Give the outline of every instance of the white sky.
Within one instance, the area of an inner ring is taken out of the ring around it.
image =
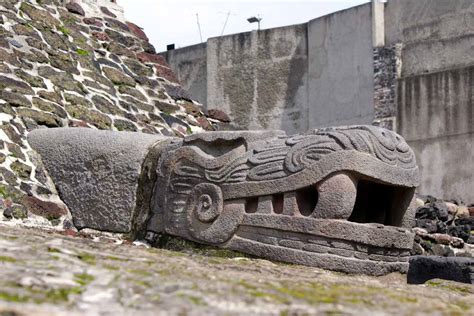
[[[221,35],[228,12],[231,12],[223,35],[250,31],[257,28],[257,24],[251,24],[247,22],[247,18],[258,15],[262,18],[261,27],[263,29],[307,22],[312,19],[337,11],[368,2],[369,0],[269,0],[243,0],[237,1],[213,0],[117,0],[118,4],[124,7],[127,20],[135,23],[143,28],[158,52],[166,50],[166,45],[174,43],[177,48],[201,43],[196,14],[199,16],[202,38],[204,42],[209,38]]]

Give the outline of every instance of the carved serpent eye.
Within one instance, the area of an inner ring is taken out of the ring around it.
[[[235,200],[224,205],[224,200],[220,187],[209,183],[202,183],[195,186],[191,192],[186,208],[187,218],[189,226],[189,232],[191,236],[197,240],[207,242],[213,244],[219,244],[227,241],[232,237],[243,218],[245,210],[245,200]]]
[[[223,205],[223,199],[221,189],[217,186],[207,183],[203,183],[196,186],[191,193],[190,199],[188,201],[188,207],[189,212],[195,216],[199,221],[205,223],[209,223],[215,220],[219,215],[222,211]]]
[[[195,209],[196,214],[199,220],[203,222],[210,222],[214,220],[219,214],[219,211],[217,207],[213,206],[213,201],[212,197],[208,194],[204,194],[200,196],[199,196]]]

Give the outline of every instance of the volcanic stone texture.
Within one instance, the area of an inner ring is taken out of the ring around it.
[[[32,147],[39,153],[57,188],[62,199],[68,206],[72,214],[74,225],[78,228],[92,228],[97,230],[124,233],[130,232],[132,228],[132,221],[138,214],[141,205],[147,214],[149,197],[142,201],[143,196],[139,194],[139,181],[142,188],[146,186],[151,193],[154,184],[153,176],[142,175],[142,170],[149,153],[157,160],[153,152],[158,149],[161,142],[170,138],[157,135],[151,135],[129,132],[98,131],[80,128],[34,130],[29,134],[28,140]]]
[[[415,256],[410,259],[410,263],[407,278],[408,283],[415,284],[420,284],[432,279],[442,279],[474,284],[474,258],[450,257],[428,256]]]
[[[68,210],[58,197],[55,187],[40,159],[26,141],[27,134],[36,128],[77,127],[121,131],[135,131],[149,134],[173,136],[183,136],[191,133],[214,129],[216,120],[207,118],[201,111],[201,105],[188,98],[172,75],[166,71],[169,67],[162,58],[154,54],[154,49],[141,29],[133,23],[124,23],[104,13],[100,16],[89,16],[79,2],[73,4],[68,1],[50,0],[35,1],[5,0],[0,2],[0,211],[0,220],[16,218],[13,214],[28,214],[27,221],[32,220],[47,225],[60,223],[55,210],[51,215],[42,206],[46,203],[52,203],[66,214]],[[191,106],[197,110],[190,113],[187,109]],[[35,214],[43,214],[38,219]],[[36,203],[30,201],[34,196]]]

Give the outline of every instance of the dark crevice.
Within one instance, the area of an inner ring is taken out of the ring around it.
[[[311,186],[296,191],[296,197],[299,211],[301,215],[306,216],[310,216],[313,212],[317,204],[319,197],[319,195],[315,187]]]
[[[251,197],[246,200],[245,207],[245,212],[248,213],[256,213],[258,208],[258,197]]]
[[[352,213],[348,220],[353,222],[364,223],[378,223],[391,226],[401,226],[403,217],[407,208],[405,201],[412,198],[413,190],[409,188],[400,187],[377,183],[366,180],[360,180],[358,184],[356,202]]]
[[[277,194],[273,195],[273,201],[272,199],[273,207],[273,212],[276,214],[281,214],[283,213],[284,195],[282,192],[281,194]]]

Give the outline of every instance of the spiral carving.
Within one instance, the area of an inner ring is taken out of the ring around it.
[[[188,204],[188,213],[190,212],[201,222],[206,223],[210,223],[218,217],[222,211],[223,207],[223,199],[221,189],[217,186],[212,184],[206,183],[202,183],[195,186],[191,192]]]
[[[242,220],[244,212],[244,201],[234,203],[230,203],[224,207],[224,203],[221,188],[215,185],[208,183],[202,183],[195,186],[192,191],[189,198],[186,209],[189,232],[192,237],[199,241],[203,241],[214,244],[218,244],[226,242],[232,237]]]

